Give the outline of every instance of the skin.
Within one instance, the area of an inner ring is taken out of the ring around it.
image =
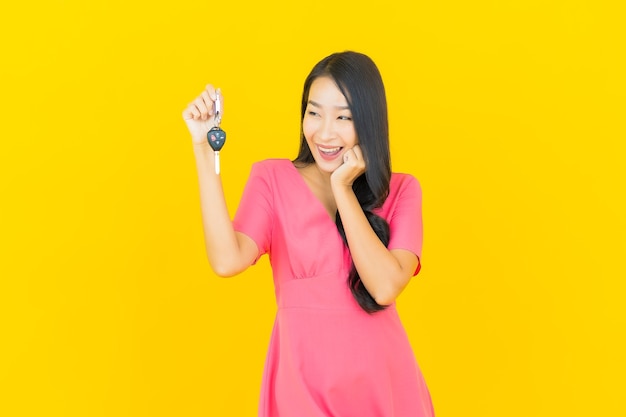
[[[207,256],[212,268],[217,275],[224,277],[236,275],[249,267],[257,256],[258,250],[253,240],[247,236],[234,230],[226,204],[220,175],[215,174],[214,153],[206,139],[206,134],[215,124],[213,112],[213,105],[216,98],[216,91],[212,85],[208,85],[194,101],[189,104],[182,114],[191,135],[198,176],[205,245]]]
[[[348,165],[344,165],[344,159],[349,158],[349,153],[361,152],[358,146],[358,140],[347,101],[335,84],[333,80],[327,77],[320,77],[313,82],[310,89],[308,103],[302,124],[305,137],[316,163],[298,169],[309,187],[326,208],[333,222],[337,208],[330,185],[332,176],[338,181],[351,185],[352,181],[364,171],[365,167],[358,167],[356,171],[352,172]],[[339,152],[329,161],[321,156],[323,150],[330,150],[340,148]]]
[[[354,264],[364,285],[379,305],[392,304],[410,280],[418,264],[418,257],[409,251],[399,249],[389,250],[384,246],[369,224],[352,189],[352,182],[365,172],[366,168],[347,101],[332,79],[321,76],[313,82],[310,89],[308,104],[303,121],[303,132],[316,162],[298,169],[307,185],[324,206],[333,220],[337,209],[341,216]],[[191,134],[198,173],[206,250],[209,261],[216,274],[225,277],[236,275],[250,266],[259,253],[254,241],[244,234],[234,231],[226,206],[220,177],[214,173],[214,154],[206,140],[206,133],[214,124],[212,109],[216,94],[215,89],[210,84],[183,112],[183,117]],[[330,157],[324,158],[321,152],[332,150],[341,149]]]

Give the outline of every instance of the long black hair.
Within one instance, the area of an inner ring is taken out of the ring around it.
[[[391,171],[387,109],[385,91],[381,75],[374,62],[365,54],[349,51],[329,55],[315,65],[305,81],[302,98],[301,122],[304,118],[308,102],[310,87],[315,79],[324,76],[332,78],[346,99],[351,112],[357,137],[366,165],[366,171],[353,182],[353,190],[372,228],[385,246],[389,244],[389,225],[384,219],[373,213],[374,209],[382,206],[389,193]],[[364,286],[355,267],[353,262],[347,283],[353,295],[363,310],[371,314],[386,307],[377,303]],[[307,165],[315,162],[301,127],[301,140],[299,152],[294,163]],[[339,212],[336,212],[336,224],[345,244],[348,244]]]

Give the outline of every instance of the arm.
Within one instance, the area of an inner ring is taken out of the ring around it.
[[[215,174],[214,153],[206,139],[206,133],[215,124],[212,110],[216,92],[210,84],[183,112],[183,117],[191,134],[198,176],[204,235],[206,251],[211,267],[217,275],[225,277],[235,275],[250,266],[256,257],[258,250],[253,240],[241,233],[235,232],[226,205],[220,176]]]
[[[377,303],[381,305],[392,304],[408,283],[415,271],[419,261],[416,255],[408,250],[398,249],[388,250],[372,229],[352,189],[352,181],[365,171],[365,165],[360,150],[357,145],[351,152],[346,153],[348,157],[340,168],[335,171],[331,177],[331,184],[338,210],[341,216],[352,259],[364,285]]]

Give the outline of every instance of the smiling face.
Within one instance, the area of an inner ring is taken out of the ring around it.
[[[302,125],[303,132],[308,145],[318,167],[322,171],[331,173],[343,163],[343,154],[358,143],[356,132],[349,107],[346,99],[337,86],[332,78],[324,76],[314,80],[310,87],[306,110],[303,118]]]

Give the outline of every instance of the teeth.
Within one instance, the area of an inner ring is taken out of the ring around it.
[[[321,148],[321,147],[319,148],[321,152],[329,154],[334,153],[340,150],[341,148],[342,147],[328,148]]]

